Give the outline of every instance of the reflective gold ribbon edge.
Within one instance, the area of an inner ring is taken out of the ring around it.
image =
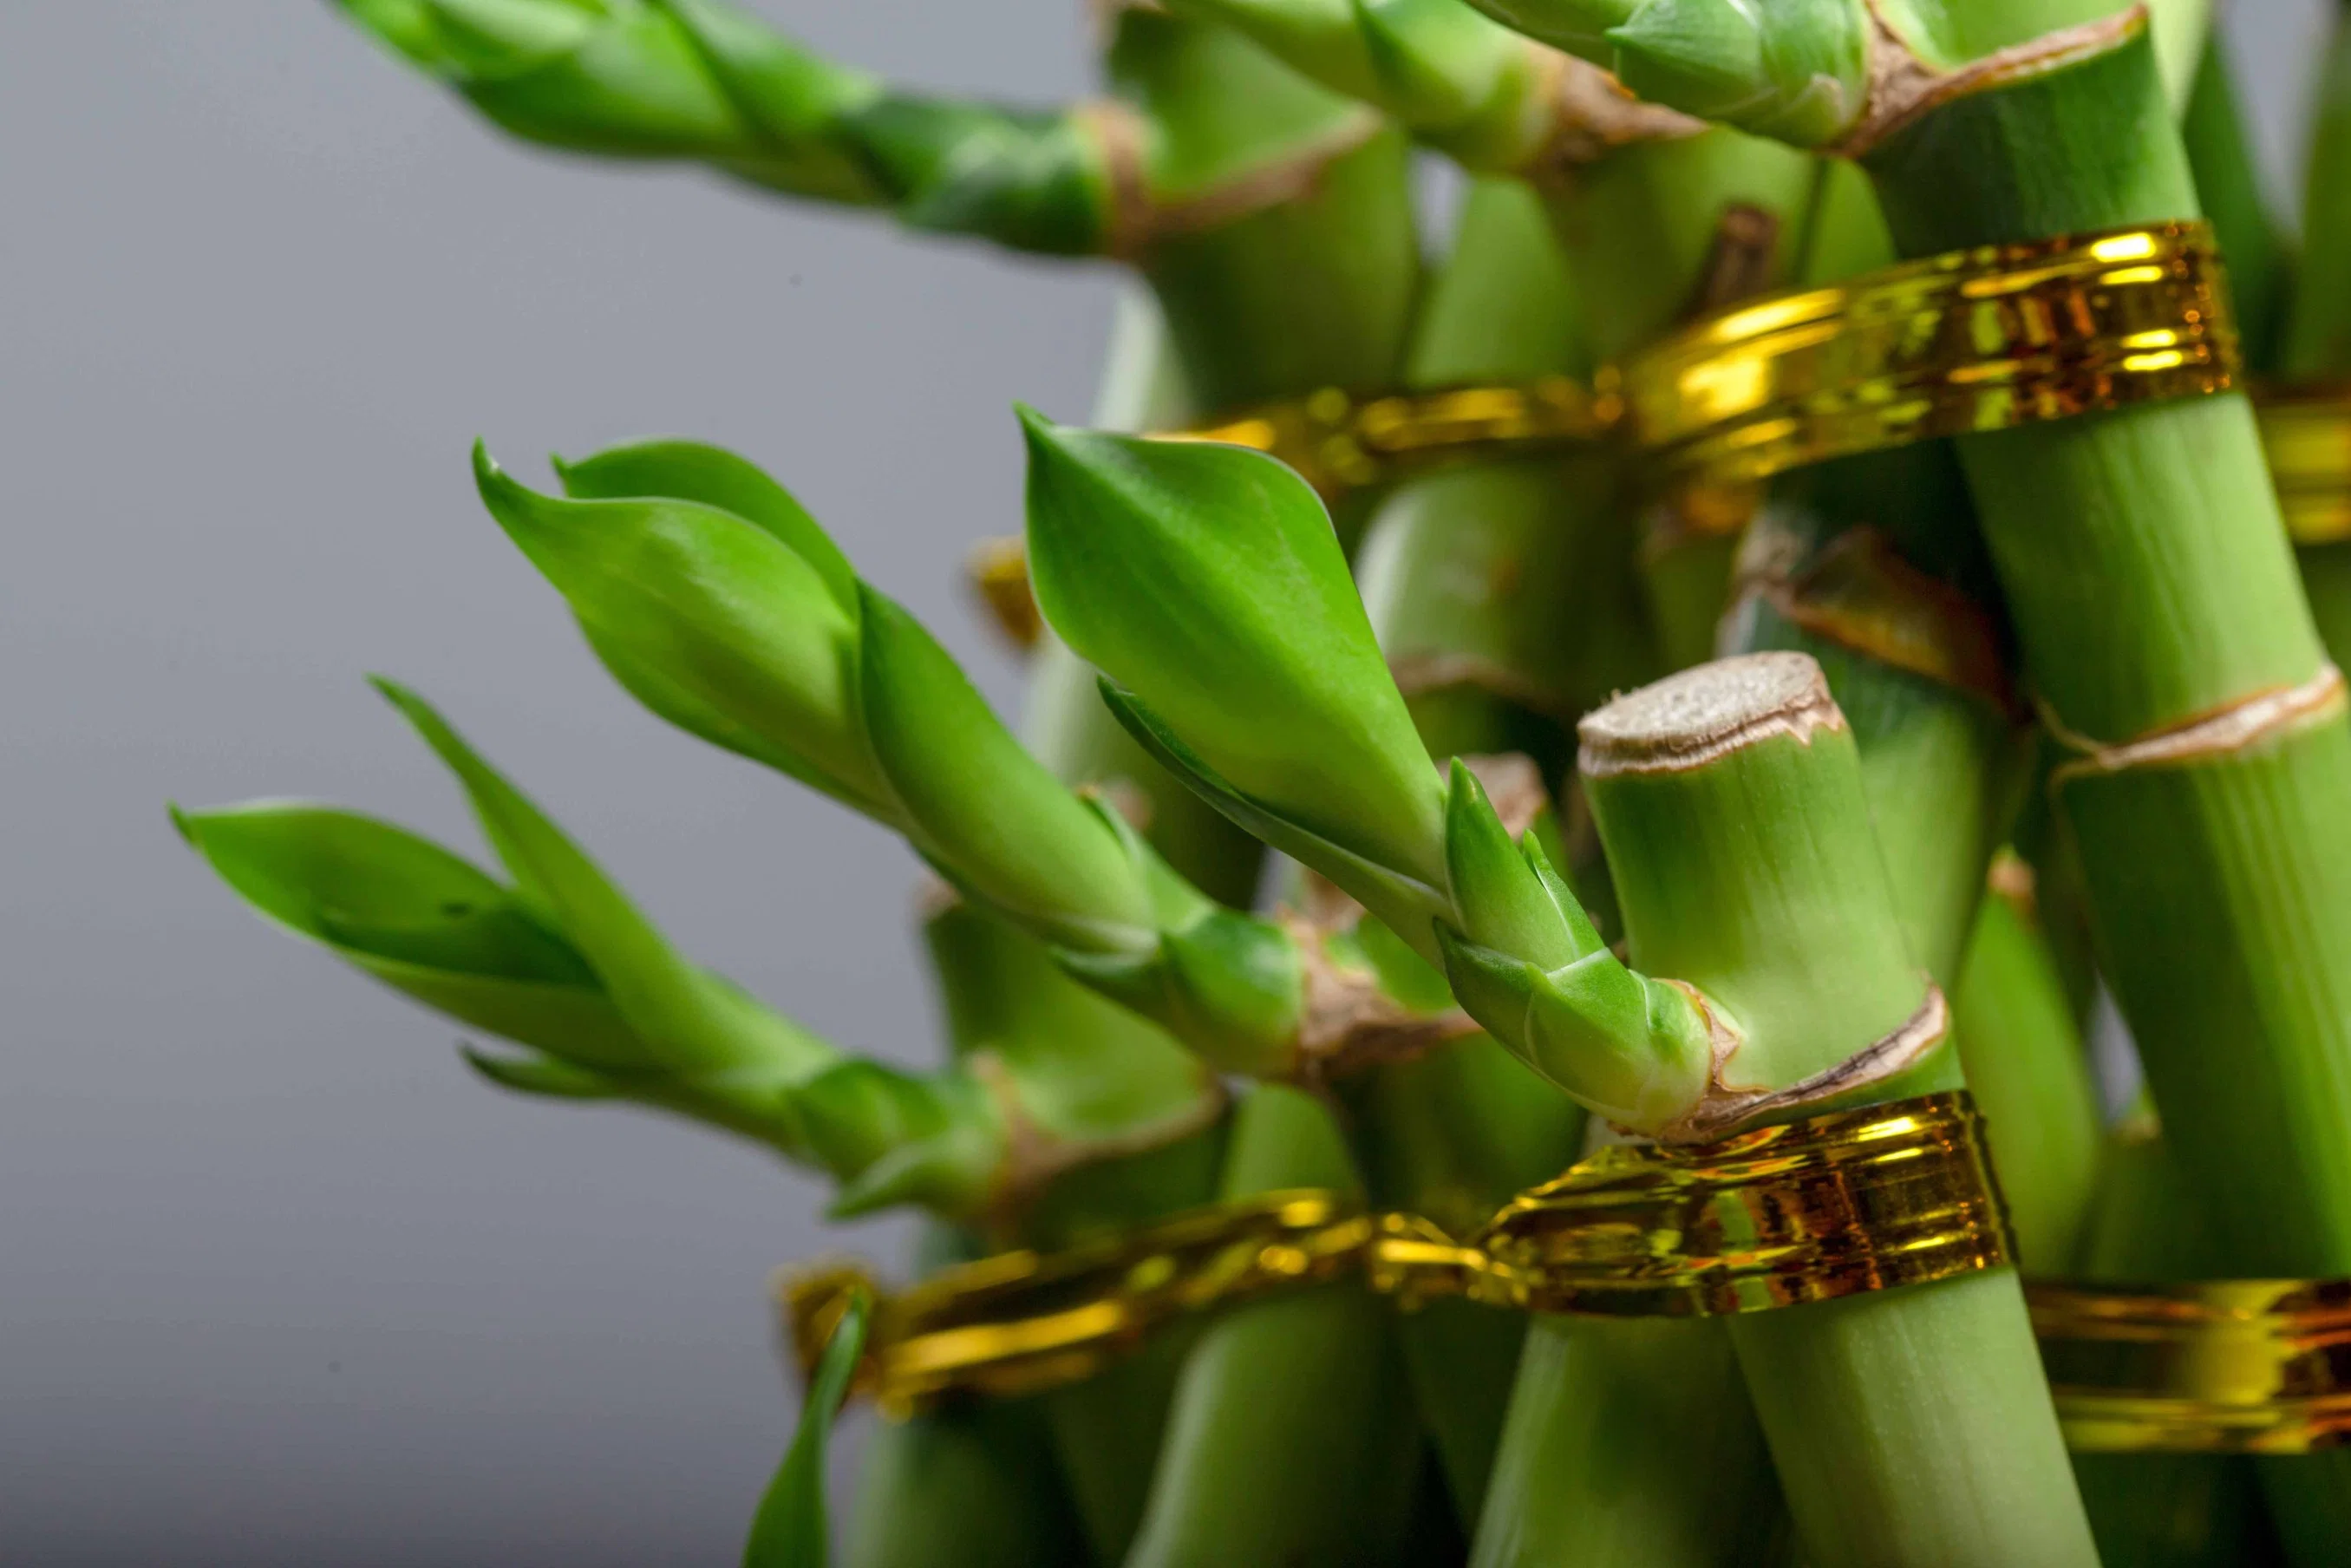
[[[1414,1215],[1364,1213],[1331,1192],[1282,1192],[1192,1210],[1129,1234],[1059,1252],[1012,1251],[948,1270],[893,1296],[856,1266],[824,1265],[784,1281],[795,1352],[811,1364],[853,1288],[873,1289],[878,1305],[859,1387],[898,1414],[956,1390],[1000,1395],[1033,1392],[1089,1375],[1165,1322],[1351,1273],[1408,1307],[1455,1296],[1514,1310],[1618,1315],[1703,1315],[1767,1310],[1948,1278],[2008,1263],[2013,1253],[1972,1100],[1959,1091],[1749,1131],[1705,1145],[1606,1147],[1511,1202],[1466,1241]]]

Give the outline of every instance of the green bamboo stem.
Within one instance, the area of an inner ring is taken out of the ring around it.
[[[1754,1042],[1780,1036],[1792,1047],[1778,1071],[1796,1071],[1805,1040],[1822,1067],[1897,1028],[1917,1006],[1922,979],[1902,937],[1892,888],[1869,834],[1858,754],[1811,660],[1782,653],[1705,667],[1610,705],[1582,726],[1586,789],[1617,879],[1635,963],[1685,978],[1723,1007]],[[1729,1329],[1811,1561],[1820,1563],[2095,1562],[2011,1269],[1731,1320]],[[1957,1057],[1946,1048],[1855,1099],[1890,1099],[1961,1082]]]
[[[2033,1275],[2065,1275],[2076,1267],[2097,1188],[2104,1139],[2095,1083],[2064,985],[2041,935],[2028,895],[1997,889],[1980,902],[1952,999],[1966,1075],[1985,1117],[2023,1270]]]
[[[1552,459],[1469,465],[1405,481],[1372,514],[1357,559],[1366,612],[1390,665],[1409,685],[1414,723],[1432,756],[1528,752],[1560,765],[1563,719],[1641,657],[1639,631],[1604,612],[1625,552],[1612,547],[1606,473],[1596,459]],[[1571,1164],[1581,1145],[1584,1114],[1489,1040],[1473,1037],[1371,1071],[1345,1090],[1374,1199],[1468,1234],[1512,1196]],[[1483,182],[1468,193],[1449,257],[1435,275],[1405,371],[1407,386],[1437,386],[1583,371],[1573,290],[1539,205],[1515,183]],[[1416,1397],[1460,1519],[1479,1517],[1524,1336],[1523,1321],[1450,1300],[1404,1315],[1398,1330]]]
[[[2084,1454],[2074,1455],[2074,1467],[2107,1568],[2177,1568],[2283,1563],[2283,1548],[2265,1510],[2255,1464],[2244,1458],[2195,1454]],[[2078,1271],[2087,1279],[2135,1281],[2213,1278],[2227,1271],[2221,1241],[2206,1221],[2198,1192],[2155,1129],[2152,1113],[2143,1105],[2125,1116],[2114,1133]]]
[[[869,1438],[852,1501],[843,1561],[852,1568],[1034,1568],[1035,1564],[1103,1562],[1090,1551],[1063,1484],[1041,1400],[961,1401],[896,1422],[879,1422]],[[977,1255],[983,1247],[967,1233],[935,1224],[925,1228],[915,1247],[918,1271],[926,1272]]]
[[[2327,917],[2351,893],[2351,836],[2325,800],[2351,779],[2351,737],[2338,716],[2251,749],[2176,766],[2083,775],[2059,786],[2081,847],[2111,976],[2138,1037],[2158,1096],[2193,1110],[2176,1133],[2191,1167],[2230,1176],[2216,1186],[2252,1269],[2351,1263],[2351,1016],[2336,995],[2337,957],[2351,956],[2351,923]],[[2308,681],[2323,656],[2296,585],[2245,401],[2230,394],[1970,438],[1959,444],[2032,670],[2050,708],[2072,732],[2116,743],[2210,712],[2248,694]],[[1910,252],[2194,213],[2196,202],[2140,41],[2129,40],[2041,80],[1956,101],[1879,148],[1870,159],[1897,235]],[[2134,156],[2054,164],[2049,152],[2091,135]],[[2224,1058],[2209,1048],[2222,1029],[2244,1043]],[[1934,207],[1905,194],[1937,187]]]
[[[2299,1275],[2339,1273],[2351,1260],[2351,836],[2335,804],[2351,786],[2351,736],[2337,706],[2261,739],[2157,765],[2061,774],[2060,799],[2081,851],[2103,953],[2159,1100],[2184,1111],[2172,1134],[2216,1200],[2240,1271]],[[2117,746],[2320,676],[2323,651],[2302,598],[2246,401],[2232,393],[1970,437],[1959,444],[2032,674],[2051,713],[2074,735]],[[2090,27],[2043,69],[1985,75],[1872,131],[1864,158],[1906,255],[2195,215],[2197,196],[2142,33],[2127,21],[2100,24],[2097,6],[2010,2],[1922,15],[1903,9],[1895,36],[1932,71],[2016,47],[2068,24]],[[1635,19],[1610,35],[1635,87],[1687,109],[1731,112],[1800,141],[1833,141],[1865,122],[1866,89],[1847,94],[1832,120],[1806,119],[1772,68],[1786,52],[1756,51],[1740,108],[1694,68],[1708,47]],[[1787,42],[1834,54],[1858,90],[1867,21],[1856,5],[1788,16]],[[2344,1530],[2314,1528],[2301,1548],[2314,1562]],[[2314,1480],[2304,1501],[2351,1493]],[[2316,1478],[2330,1468],[2322,1460],[2278,1469]]]
[[[2342,267],[2351,254],[2351,24],[2341,8],[2320,77],[2316,118],[2312,129],[2304,201],[2304,265],[2278,336],[2275,369],[2284,382],[2338,382],[2351,377],[2351,309],[2343,303]],[[2351,659],[2351,542],[2299,546],[2296,552],[2315,625],[2338,665]],[[2203,164],[2198,164],[2199,193],[2210,190]],[[2216,221],[2229,213],[2225,207],[2215,213]]]
[[[1147,1511],[1126,1563],[1130,1568],[1353,1568],[1394,1562],[1413,1499],[1420,1447],[1385,1306],[1351,1282],[1337,1282],[1237,1308],[1207,1327],[1184,1367]],[[1308,1186],[1361,1195],[1362,1184],[1328,1107],[1300,1091],[1265,1084],[1249,1091],[1238,1110],[1221,1196],[1233,1199],[1268,1190]]]
[[[1765,1567],[1787,1561],[1787,1512],[1771,1466],[1757,1462],[1763,1438],[1741,1385],[1729,1336],[1718,1323],[1670,1320],[1536,1318],[1531,1325],[1490,1489],[1475,1535],[1471,1568],[1546,1568],[1552,1563]]]
[[[2335,379],[2351,371],[2351,304],[2341,288],[2325,283],[2325,273],[2351,253],[2351,24],[2341,5],[2321,70],[2304,190],[2303,233],[2308,286],[2295,291],[2285,325],[2279,368],[2289,379]]]

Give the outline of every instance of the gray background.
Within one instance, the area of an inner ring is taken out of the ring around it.
[[[771,465],[877,581],[935,626],[998,701],[1014,701],[1018,674],[968,614],[955,577],[967,541],[1018,526],[1019,456],[1008,402],[1081,415],[1107,326],[1110,277],[897,235],[876,220],[795,209],[684,172],[619,170],[517,148],[299,0],[12,2],[0,22],[0,473],[8,506],[0,596],[0,1558],[16,1564],[728,1562],[791,1419],[761,1306],[769,1267],[830,1243],[893,1253],[902,1230],[820,1231],[817,1186],[756,1153],[629,1111],[537,1106],[488,1092],[454,1060],[454,1030],[256,923],[179,846],[162,809],[277,792],[336,799],[474,845],[455,790],[360,677],[379,669],[417,685],[587,843],[687,949],[848,1046],[922,1060],[935,1030],[905,915],[913,864],[894,841],[776,779],[664,729],[602,678],[549,592],[478,510],[464,458],[475,434],[534,479],[539,455],[663,429],[719,440]],[[924,84],[1060,99],[1087,82],[1078,0],[801,0],[759,7],[827,50]],[[2236,18],[2271,152],[2282,167],[2318,30],[2318,0],[2264,0]]]

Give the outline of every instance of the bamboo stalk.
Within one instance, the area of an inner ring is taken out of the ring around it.
[[[1410,683],[1413,722],[1432,756],[1530,752],[1559,766],[1563,718],[1642,656],[1637,630],[1605,613],[1625,553],[1611,547],[1607,476],[1598,461],[1552,458],[1475,465],[1406,480],[1380,504],[1368,521],[1356,568],[1367,613],[1391,668]],[[1541,1083],[1492,1041],[1474,1037],[1374,1070],[1343,1089],[1375,1203],[1422,1215],[1465,1235],[1513,1196],[1571,1164],[1582,1145],[1583,1108]],[[1406,386],[1430,387],[1578,371],[1585,369],[1573,286],[1539,206],[1517,185],[1489,181],[1468,192],[1449,257],[1436,273],[1404,372]],[[1482,1505],[1526,1327],[1519,1318],[1447,1300],[1404,1315],[1397,1327],[1415,1395],[1460,1519],[1474,1521]]]
[[[1901,939],[1892,890],[1868,834],[1858,756],[1812,660],[1782,653],[1708,666],[1620,700],[1583,722],[1582,770],[1622,896],[1636,963],[1682,977],[1727,1008],[1753,1044],[1780,1031],[1811,1041],[1827,1062],[1896,1029],[1916,1006],[1921,978]],[[2011,1269],[1944,1282],[1731,1318],[1729,1330],[1811,1560],[1823,1563],[2095,1562]],[[1872,1102],[1959,1082],[1959,1061],[1947,1050],[1856,1099]]]
[[[1350,1568],[1394,1562],[1412,1505],[1421,1436],[1403,1412],[1409,1406],[1387,1308],[1352,1283],[1339,1282],[1250,1304],[1210,1324],[1185,1365],[1169,1423],[1162,1466],[1127,1563],[1132,1568],[1186,1568],[1211,1563],[1244,1568]],[[1285,1187],[1312,1186],[1361,1195],[1361,1183],[1334,1121],[1322,1103],[1296,1090],[1264,1084],[1248,1092],[1238,1109],[1221,1193],[1228,1199]]]
[[[1040,1399],[963,1402],[896,1422],[879,1422],[869,1438],[852,1500],[844,1561],[850,1568],[1032,1568],[1036,1563],[1095,1562],[1063,1486],[1054,1443]],[[979,1249],[970,1235],[933,1224],[923,1231],[916,1247],[917,1271],[927,1272],[975,1256]]]
[[[1617,879],[1635,954],[1670,982],[1625,968],[1610,954],[1539,851],[1515,847],[1470,774],[1456,766],[1437,829],[1423,825],[1437,791],[1404,768],[1403,697],[1384,676],[1360,612],[1340,602],[1346,571],[1308,496],[1262,458],[1212,448],[1172,449],[1054,430],[1033,419],[1029,550],[1045,613],[1117,684],[1108,688],[1138,734],[1235,817],[1312,861],[1415,945],[1435,947],[1464,1007],[1546,1076],[1624,1124],[1685,1139],[1745,1117],[1801,1114],[1839,1088],[1813,1088],[1786,1102],[1744,1098],[1814,1080],[1876,1040],[1880,1060],[1925,1061],[1852,1093],[1892,1097],[1957,1081],[1934,990],[1911,960],[1867,814],[1853,738],[1809,658],[1766,654],[1681,678],[1699,685],[1614,706],[1583,725],[1585,789]],[[2011,1273],[1735,1322],[1731,1331],[1809,1548],[1825,1561],[1944,1561],[1945,1542],[1960,1542],[1980,1561],[2088,1561],[2089,1543]],[[1294,771],[1343,714],[1354,768]],[[1965,1386],[1933,1375],[1922,1352],[1940,1339],[1971,1353]],[[1718,745],[1667,732],[1663,716],[1696,713]],[[1734,1076],[1718,1056],[1723,1019],[1735,1020]]]

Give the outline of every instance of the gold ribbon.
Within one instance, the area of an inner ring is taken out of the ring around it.
[[[1158,439],[1227,442],[1277,455],[1327,495],[1391,478],[1400,465],[1439,458],[1514,455],[1623,435],[1679,476],[1698,472],[1710,483],[1745,485],[1798,466],[1928,438],[1993,430],[2138,402],[2227,391],[2241,373],[2238,341],[2210,225],[2197,221],[2134,225],[2031,243],[1975,247],[1885,268],[1834,286],[1784,291],[1719,310],[1602,371],[1588,388],[1569,378],[1362,399],[1332,388]],[[2319,400],[2291,429],[2331,486],[2351,479],[2351,406],[2336,392]]]
[[[2351,1442],[2351,1281],[2239,1280],[2124,1287],[2043,1282],[2028,1287],[2029,1304],[2067,1442],[2074,1450],[2299,1453]]]
[[[2326,544],[2351,539],[2351,384],[2264,387],[2256,395],[2262,440],[2289,535],[2298,545]]]
[[[1794,467],[1932,437],[1994,430],[2143,402],[2217,392],[2235,384],[2241,357],[2210,227],[2196,222],[2140,225],[2025,244],[1975,247],[1884,269],[1837,286],[1786,292],[1722,311],[1633,356],[1622,369],[1622,387],[1635,439],[1676,473],[1700,473],[1715,483],[1752,482]]]
[[[794,1344],[804,1366],[812,1364],[855,1289],[873,1290],[878,1305],[856,1387],[901,1415],[952,1392],[1030,1393],[1089,1376],[1163,1322],[1352,1273],[1409,1307],[1453,1295],[1523,1312],[1680,1316],[1753,1312],[1954,1277],[2011,1261],[2009,1234],[1971,1098],[1959,1091],[1812,1117],[1695,1146],[1626,1145],[1604,1149],[1504,1207],[1477,1235],[1461,1241],[1418,1216],[1358,1213],[1338,1194],[1287,1191],[1204,1207],[1124,1236],[1060,1252],[1012,1251],[948,1270],[896,1295],[882,1291],[859,1265],[827,1265],[789,1280],[783,1287]]]
[[[1153,439],[1219,443],[1252,448],[1280,459],[1327,497],[1391,479],[1401,469],[1478,456],[1524,455],[1591,444],[1607,435],[1619,420],[1621,407],[1605,371],[1591,386],[1567,376],[1543,377],[1523,382],[1360,397],[1336,388],[1324,388],[1299,400],[1265,404],[1200,428],[1155,434]]]

